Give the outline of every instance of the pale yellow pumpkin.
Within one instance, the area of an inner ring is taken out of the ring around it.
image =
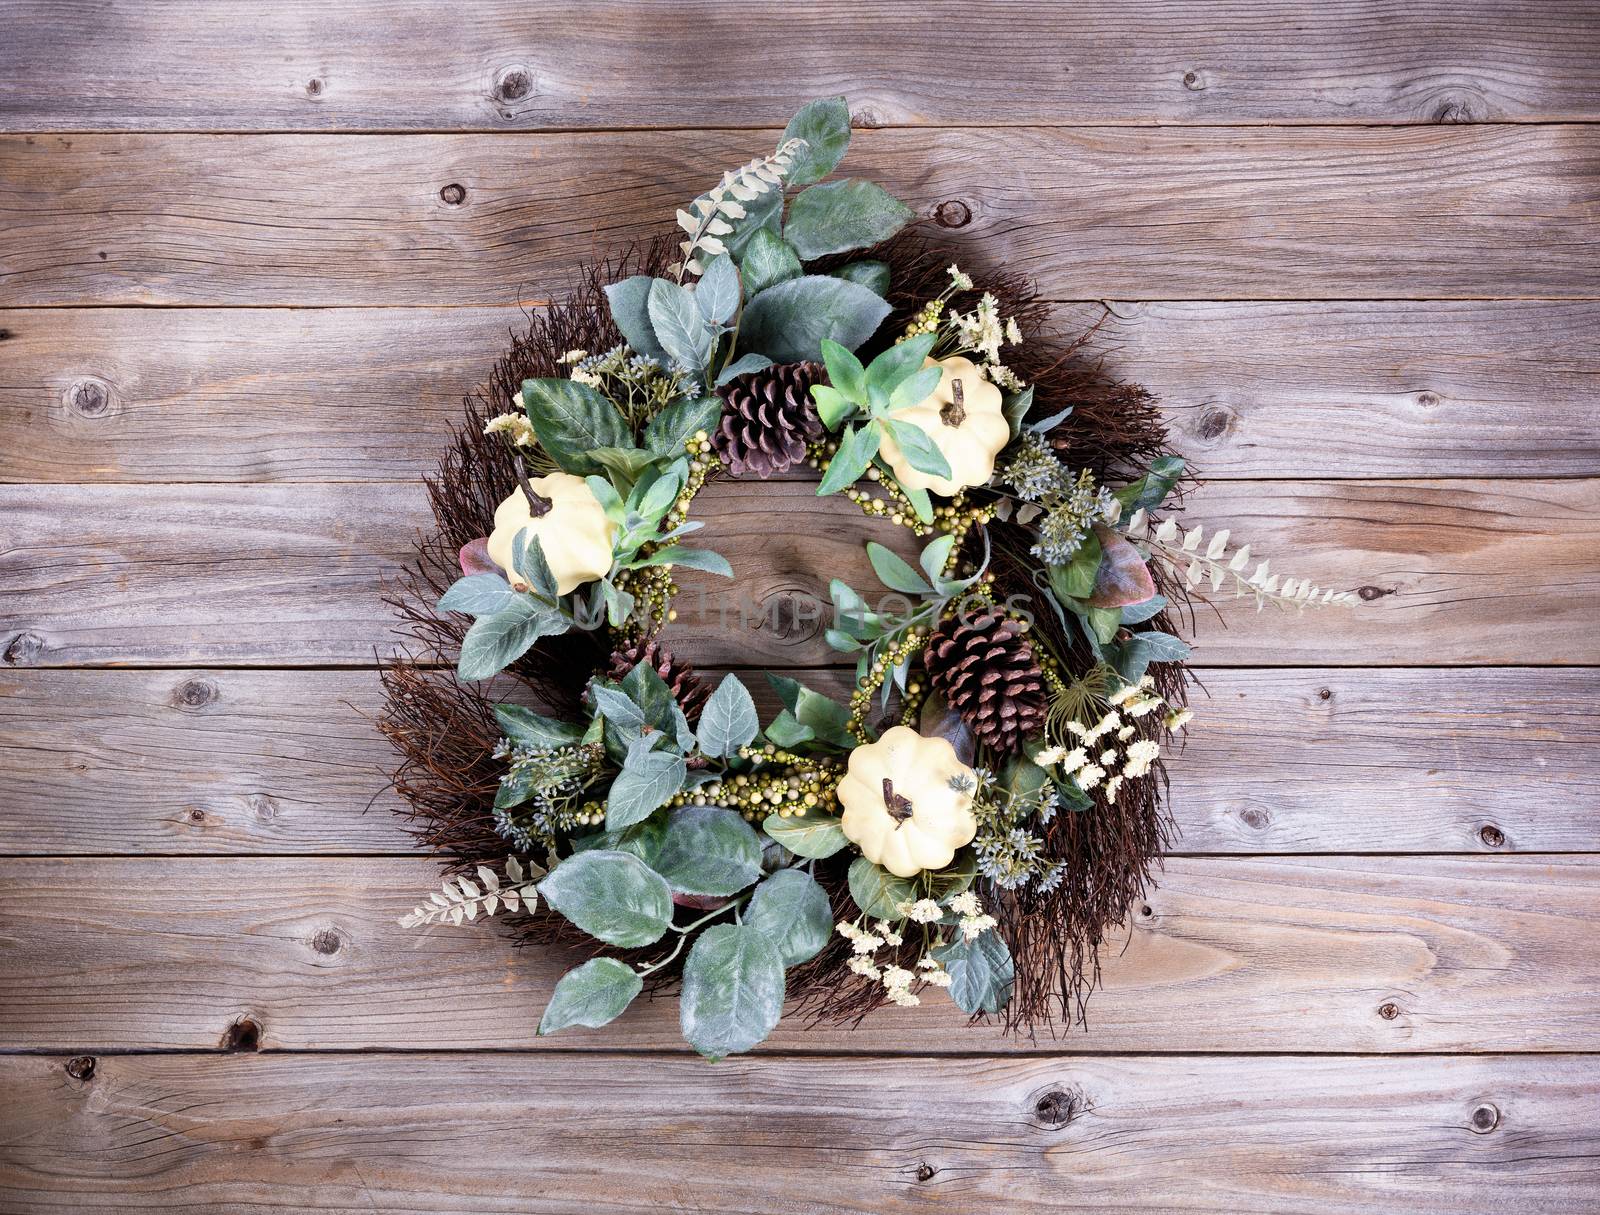
[[[940,366],[944,374],[932,394],[919,403],[892,411],[889,417],[922,430],[943,455],[951,468],[951,477],[934,476],[914,469],[892,436],[885,433],[880,440],[880,453],[901,485],[949,497],[964,488],[985,485],[993,476],[996,458],[1010,440],[1010,426],[1004,415],[1002,390],[982,376],[976,364],[961,355],[938,360],[927,359],[924,366]]]
[[[939,870],[951,864],[957,851],[971,842],[978,827],[971,808],[977,779],[973,770],[959,760],[952,744],[944,738],[923,736],[907,726],[894,726],[875,742],[854,748],[836,793],[843,808],[841,829],[866,858],[898,877],[909,878],[923,870]]]
[[[536,495],[551,505],[541,514],[535,515],[523,490],[519,487],[495,509],[495,526],[486,546],[490,557],[519,589],[527,589],[513,567],[513,546],[516,535],[525,528],[537,538],[561,596],[585,583],[603,577],[611,568],[616,527],[607,519],[603,506],[583,478],[561,471],[529,481]]]

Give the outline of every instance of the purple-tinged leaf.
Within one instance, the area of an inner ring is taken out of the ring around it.
[[[1123,537],[1105,526],[1096,524],[1093,531],[1101,543],[1102,555],[1093,590],[1088,602],[1092,608],[1122,608],[1147,601],[1157,593],[1148,568],[1135,546]]]

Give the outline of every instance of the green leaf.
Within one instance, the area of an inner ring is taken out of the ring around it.
[[[876,356],[867,372],[867,383],[870,388],[876,388],[887,397],[901,383],[923,369],[937,335],[929,332],[896,344]]]
[[[721,416],[722,402],[718,396],[708,395],[700,398],[678,398],[652,418],[646,426],[643,437],[646,448],[658,458],[673,459],[685,455],[687,441],[698,432],[715,433]]]
[[[698,727],[699,748],[705,755],[716,758],[731,756],[754,739],[760,728],[753,700],[749,692],[734,674],[726,674],[702,709]]]
[[[826,496],[844,490],[861,478],[877,452],[879,444],[879,430],[875,424],[868,424],[845,431],[837,451],[829,461],[817,492],[817,496]]]
[[[929,543],[921,552],[919,562],[929,581],[936,586],[943,580],[945,567],[955,543],[954,535],[945,534],[939,537]]]
[[[1051,585],[1058,598],[1065,596],[1073,599],[1086,600],[1093,591],[1101,557],[1100,539],[1091,532],[1085,535],[1082,543],[1066,566],[1050,566],[1049,571]]]
[[[780,700],[798,723],[811,729],[817,738],[848,749],[856,745],[856,741],[848,732],[849,708],[791,678],[768,673],[767,678]]]
[[[765,355],[780,363],[821,360],[820,341],[830,338],[852,351],[869,338],[889,314],[889,303],[860,285],[828,276],[807,275],[773,285],[748,301],[741,326],[740,348]]]
[[[771,230],[763,228],[753,234],[744,250],[741,265],[747,296],[752,297],[771,286],[800,276],[803,272],[799,259],[791,246]]]
[[[598,463],[606,469],[616,483],[626,487],[631,486],[659,458],[655,453],[630,446],[626,447],[603,447],[593,449],[589,454]]]
[[[681,459],[665,469],[647,484],[642,480],[634,493],[638,501],[630,501],[629,505],[648,523],[657,523],[673,508],[687,477],[687,463]]]
[[[918,519],[922,522],[930,524],[933,520],[933,509],[930,496],[926,489],[901,486],[902,492],[911,503]]]
[[[1116,664],[1119,673],[1130,683],[1137,683],[1152,662],[1164,662],[1181,661],[1190,655],[1190,647],[1180,639],[1168,633],[1153,630],[1133,634],[1120,646]]]
[[[459,678],[470,681],[485,679],[497,674],[527,651],[541,637],[567,632],[570,622],[553,609],[524,594],[518,602],[493,615],[479,618],[463,638],[457,668]]]
[[[721,387],[741,376],[755,373],[773,366],[772,360],[763,355],[748,352],[723,368],[716,378],[715,385]],[[718,401],[720,419],[720,398],[709,398]],[[714,428],[707,427],[708,435]]]
[[[618,831],[603,831],[572,839],[573,853],[597,849],[626,852],[636,857],[652,869],[665,837],[666,825],[660,818],[653,817]]]
[[[1014,962],[1005,943],[993,930],[982,933],[970,943],[960,939],[932,951],[932,956],[944,965],[951,977],[950,994],[957,1006],[969,1014],[997,1012],[1009,1002],[1015,978]]]
[[[904,918],[897,908],[899,903],[917,900],[916,888],[910,880],[897,877],[861,856],[853,861],[848,872],[848,885],[852,898],[860,910],[867,916],[878,919],[897,920]]]
[[[671,545],[658,550],[647,557],[631,563],[633,569],[668,564],[719,574],[726,577],[733,577],[732,565],[721,555],[711,550]]]
[[[866,404],[866,372],[861,362],[850,350],[830,339],[824,339],[819,345],[831,387],[855,404],[862,405]]]
[[[648,299],[652,278],[645,275],[637,275],[604,287],[610,305],[613,319],[628,345],[637,353],[665,362],[666,356],[657,340],[648,313]]]
[[[747,925],[717,924],[703,931],[693,946],[684,967],[679,1019],[684,1037],[697,1052],[713,1060],[752,1049],[769,1035],[780,1018],[785,991],[782,956],[767,935]]]
[[[485,573],[462,577],[452,584],[436,604],[438,610],[466,613],[477,617],[493,615],[511,607],[523,597],[522,593],[514,590],[502,575]]]
[[[1084,617],[1096,640],[1102,645],[1110,642],[1115,636],[1120,626],[1120,608],[1089,608]]]
[[[609,521],[621,527],[625,520],[625,508],[623,500],[616,489],[606,477],[594,475],[585,476],[585,482],[603,508]]]
[[[1145,622],[1161,612],[1167,606],[1168,600],[1163,596],[1157,595],[1137,604],[1126,606],[1121,609],[1120,623],[1124,626]]]
[[[538,1026],[538,1034],[542,1036],[573,1026],[597,1028],[609,1023],[622,1013],[643,988],[642,979],[633,969],[616,959],[603,957],[593,959],[566,973],[558,983]]]
[[[655,751],[632,747],[629,751],[622,770],[613,781],[607,801],[606,826],[608,830],[620,830],[646,818],[665,803],[682,788],[687,772],[684,756],[666,751]]]
[[[1122,504],[1124,517],[1139,509],[1152,510],[1161,504],[1181,477],[1184,469],[1184,459],[1174,456],[1164,456],[1153,461],[1146,475],[1114,492],[1113,496]]]
[[[794,966],[809,960],[829,943],[833,929],[830,899],[810,875],[795,869],[782,869],[771,874],[757,887],[744,914],[744,923],[768,936],[778,950],[784,967]]]
[[[915,216],[914,212],[875,183],[863,180],[847,179],[813,186],[799,193],[790,204],[783,234],[803,262],[852,249],[872,246],[891,237]]]
[[[525,707],[513,705],[496,705],[494,712],[502,733],[514,743],[537,748],[552,748],[575,745],[581,741],[584,733],[584,725],[545,716]]]
[[[781,188],[775,187],[754,200],[742,203],[747,214],[742,219],[728,219],[734,231],[721,238],[727,250],[737,259],[741,259],[754,239],[763,231],[775,232],[781,226],[783,206],[785,195]]]
[[[849,842],[842,832],[841,819],[812,808],[794,816],[783,817],[776,813],[769,814],[763,822],[763,829],[767,835],[798,856],[810,859],[820,859],[832,856],[847,846]]]
[[[607,722],[615,726],[629,745],[643,732],[643,727],[649,724],[641,707],[626,693],[597,681],[590,690],[598,711]]]
[[[734,810],[712,806],[686,806],[672,812],[668,818],[666,832],[652,867],[680,894],[716,896],[730,896],[747,888],[761,877],[762,843],[754,829]]]
[[[813,728],[800,724],[790,710],[785,709],[765,728],[764,735],[775,746],[791,749],[816,739],[816,734]]]
[[[714,325],[723,326],[732,321],[740,306],[742,295],[739,272],[731,256],[721,253],[707,263],[693,294],[701,318]]]
[[[888,403],[891,410],[901,410],[920,404],[930,396],[939,385],[943,374],[943,369],[936,365],[923,368],[898,384],[890,394]]]
[[[526,413],[542,447],[563,470],[580,475],[599,473],[603,466],[589,455],[597,447],[633,447],[633,436],[615,404],[591,387],[569,379],[537,379],[524,381],[522,390]]]
[[[677,707],[673,693],[652,664],[648,662],[638,662],[624,676],[619,687],[642,711],[645,721],[654,728],[670,735],[674,732],[676,725],[675,711]]]
[[[834,170],[845,154],[851,138],[849,112],[843,97],[812,100],[801,108],[790,121],[779,144],[793,138],[803,139],[807,144],[794,155],[787,177],[789,184],[800,187],[820,180]]]
[[[886,297],[891,284],[891,269],[885,262],[874,260],[860,260],[848,264],[831,272],[833,276],[842,278],[868,288],[878,295]]]
[[[1010,428],[1011,437],[1015,439],[1021,434],[1026,416],[1032,406],[1035,391],[1031,385],[1019,391],[1008,394],[1003,398],[1002,409]]]
[[[513,537],[513,569],[536,592],[547,597],[555,597],[557,593],[557,582],[548,564],[539,538],[533,534],[531,526],[525,526]]]
[[[951,476],[951,468],[946,458],[924,431],[917,427],[890,417],[880,419],[880,424],[887,429],[913,468],[928,475],[947,478]]]
[[[866,547],[870,563],[882,583],[890,589],[913,595],[929,594],[933,590],[908,563],[884,546],[875,542],[868,542]]]
[[[813,384],[809,390],[817,408],[819,417],[829,431],[836,430],[844,420],[856,412],[857,408],[856,403],[828,385]]]
[[[659,277],[652,282],[648,299],[648,310],[657,338],[670,360],[692,374],[698,374],[704,369],[710,350],[713,332],[702,316],[691,289]]]
[[[537,887],[546,902],[581,930],[606,943],[636,949],[659,940],[671,922],[674,907],[668,882],[629,852],[591,849],[574,855],[559,863]]]

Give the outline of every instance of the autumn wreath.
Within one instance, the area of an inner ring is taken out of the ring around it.
[[[772,153],[731,172],[676,215],[681,233],[585,271],[570,298],[536,314],[469,411],[429,488],[438,525],[395,595],[413,642],[386,670],[386,730],[403,757],[395,779],[421,841],[444,857],[451,876],[402,922],[420,926],[500,915],[522,941],[587,944],[591,956],[559,980],[538,1030],[607,1024],[644,989],[678,985],[686,1040],[712,1058],[753,1048],[774,1029],[786,999],[814,1018],[853,1020],[886,1001],[908,1006],[940,987],[968,1014],[998,1014],[1009,1029],[1077,1021],[1098,976],[1097,949],[1142,893],[1170,830],[1161,802],[1163,750],[1189,719],[1179,620],[1192,595],[1226,591],[1274,604],[1346,603],[1349,598],[1273,574],[1247,551],[1161,516],[1184,471],[1150,396],[1104,377],[1077,341],[1052,336],[1048,306],[1014,273],[972,279],[898,200],[867,180],[829,179],[851,139],[843,100],[807,104]],[[843,494],[905,543],[867,547],[881,590],[832,582],[828,643],[857,662],[855,692],[842,704],[793,679],[768,676],[782,709],[764,723],[739,677],[708,684],[667,648],[678,569],[734,573],[718,553],[689,543],[695,495],[715,477],[760,478],[815,468],[819,495]]]

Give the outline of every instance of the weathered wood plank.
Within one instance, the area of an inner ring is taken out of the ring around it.
[[[0,658],[13,667],[136,664],[310,665],[367,663],[388,644],[392,617],[382,600],[381,583],[408,555],[412,537],[429,523],[420,484],[322,484],[297,486],[127,485],[0,486],[0,573],[10,592],[0,606]],[[1231,531],[1282,572],[1336,587],[1363,587],[1381,602],[1305,615],[1221,600],[1222,619],[1202,608],[1197,663],[1226,666],[1479,664],[1580,664],[1600,662],[1600,637],[1591,627],[1593,598],[1600,585],[1600,479],[1543,481],[1241,482],[1212,484],[1194,495],[1189,516]],[[707,543],[724,553],[742,575],[736,583],[686,571],[675,634],[682,655],[704,666],[822,666],[836,661],[820,635],[828,578],[839,577],[875,595],[863,545],[873,537],[900,544],[905,533],[866,518],[841,498],[818,500],[808,482],[731,483],[708,489],[698,505]]]
[[[0,482],[173,482],[406,480],[432,470],[467,389],[479,382],[525,321],[519,308],[277,310],[139,309],[14,310],[0,314],[8,371],[0,390]],[[1600,358],[1589,338],[1600,325],[1600,304],[1591,300],[1408,303],[1126,303],[1062,306],[1059,324],[1069,332],[1101,324],[1095,344],[1110,374],[1146,384],[1168,405],[1176,441],[1209,478],[1590,475],[1600,472],[1600,416],[1592,405]]]
[[[484,924],[424,931],[399,929],[394,920],[438,881],[438,868],[421,856],[391,859],[242,858],[12,859],[0,861],[0,1023],[7,1048],[72,1052],[152,1048],[210,1048],[237,1040],[236,1020],[252,1020],[266,1049],[453,1048],[682,1049],[675,999],[643,1003],[602,1033],[536,1037],[537,1017],[570,956],[512,947]],[[1090,1001],[1091,1033],[1065,1038],[1070,1047],[1102,1050],[1268,1052],[1542,1051],[1600,1049],[1600,942],[1590,928],[1600,899],[1600,857],[1364,858],[1170,859],[1123,949],[1114,940],[1105,951],[1104,988]],[[1039,1049],[967,1020],[937,992],[921,1007],[876,1013],[861,1031],[814,1029],[791,1017],[772,1040],[770,1050],[950,1051]]]
[[[11,85],[0,99],[0,129],[321,130],[514,129],[708,125],[726,122],[780,124],[809,96],[844,92],[863,124],[1074,122],[1469,122],[1597,116],[1600,98],[1589,64],[1598,45],[1590,4],[1418,3],[1380,15],[1356,1],[1255,5],[1239,0],[1198,9],[1169,1],[983,5],[932,0],[913,11],[886,0],[779,5],[601,3],[576,11],[549,1],[487,0],[464,9],[438,2],[398,5],[383,0],[262,10],[236,1],[202,6],[162,0],[114,11],[42,0],[13,3],[0,71]],[[706,31],[716,31],[716,89],[706,89]]]
[[[1180,833],[1176,853],[1279,853],[1600,851],[1600,731],[1593,708],[1600,702],[1600,671],[1492,669],[1208,671],[1187,745],[1173,759],[1171,805]],[[373,671],[159,670],[155,671],[0,670],[0,769],[4,769],[7,813],[0,817],[0,853],[40,855],[120,854],[395,853],[411,847],[390,794],[380,793],[394,759],[372,724],[383,702]],[[843,696],[850,677],[844,671],[791,671],[819,689]],[[776,707],[763,679],[745,677],[766,713]]]
[[[1600,130],[1590,125],[1523,127],[889,130],[862,133],[851,173],[882,179],[922,212],[971,213],[962,234],[973,268],[1001,262],[1035,276],[1049,296],[1068,299],[1600,297],[1600,260],[1581,256],[1600,236]],[[571,265],[658,230],[718,171],[768,144],[769,133],[711,131],[525,135],[313,136],[11,136],[0,140],[0,304],[507,304],[557,291]],[[465,188],[458,206],[443,200],[449,184]]]
[[[187,1209],[239,1212],[547,1212],[691,1210],[701,1212],[1125,1211],[1422,1212],[1455,1215],[1588,1211],[1600,1202],[1600,1141],[1592,1113],[1600,1063],[1590,1057],[1326,1058],[749,1059],[713,1067],[682,1058],[417,1056],[113,1057],[95,1059],[92,1075],[66,1058],[0,1059],[0,1075],[13,1098],[0,1109],[0,1134],[10,1146],[0,1167],[0,1198],[14,1215],[61,1211],[170,1212],[178,1195]]]

